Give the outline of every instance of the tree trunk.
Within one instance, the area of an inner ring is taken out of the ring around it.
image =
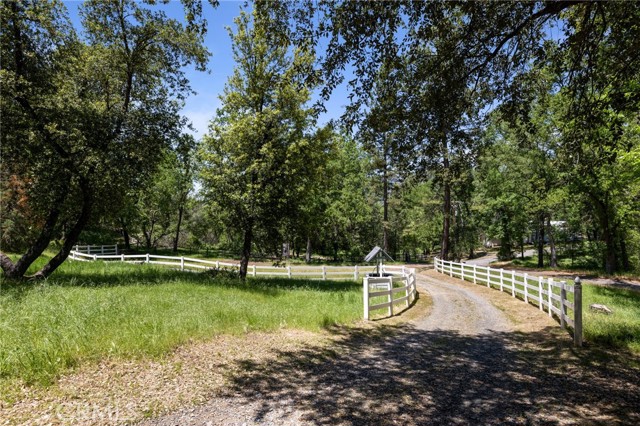
[[[183,216],[184,206],[181,204],[178,211],[179,214],[178,219],[176,233],[175,238],[173,244],[173,251],[174,253],[178,251],[178,245],[180,232],[181,224]]]
[[[623,270],[627,271],[631,269],[631,264],[630,262],[625,239],[623,236],[620,236],[620,252]]]
[[[384,167],[383,174],[383,250],[389,254],[388,218],[388,185],[389,187],[388,176],[387,156],[385,152],[385,155],[383,167]]]
[[[45,278],[51,275],[67,258],[72,248],[76,244],[80,234],[88,222],[89,222],[93,201],[92,197],[86,184],[81,184],[83,188],[83,202],[81,212],[76,222],[71,228],[65,236],[64,242],[60,250],[41,270],[34,274],[33,278]]]
[[[544,246],[545,230],[544,215],[541,215],[540,219],[540,223],[538,233],[538,261],[537,266],[540,268],[544,267]]]
[[[312,243],[310,235],[307,238],[307,243],[306,247],[305,260],[306,263],[311,263],[312,259]]]
[[[550,267],[554,268],[558,266],[557,261],[557,255],[553,227],[551,223],[551,214],[547,218],[547,229],[549,237],[550,253]]]
[[[240,267],[239,273],[242,280],[246,280],[248,269],[248,265],[251,255],[251,250],[253,233],[252,226],[250,224],[244,232],[244,238],[241,256]]]
[[[443,214],[443,229],[441,249],[441,260],[448,260],[450,247],[449,248],[450,234],[450,226],[451,204],[451,190],[449,180],[447,176],[445,176],[444,183],[444,191]],[[445,174],[448,174],[448,160],[445,159],[445,165],[446,169]]]
[[[130,235],[129,235],[127,226],[125,222],[121,217],[120,221],[123,239],[124,239],[125,248],[126,252],[131,250],[130,239]]]

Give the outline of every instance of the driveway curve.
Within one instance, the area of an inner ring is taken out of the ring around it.
[[[464,425],[487,424],[516,425],[640,425],[640,369],[621,363],[604,363],[585,352],[576,354],[566,333],[558,333],[558,326],[547,322],[542,326],[524,332],[508,320],[501,308],[516,302],[507,295],[438,275],[432,271],[419,276],[420,292],[429,294],[433,300],[431,314],[407,324],[358,330],[333,329],[338,337],[330,347],[313,347],[292,351],[282,350],[270,362],[256,363],[238,360],[236,371],[228,377],[228,392],[213,397],[206,404],[142,422],[144,426],[191,425]],[[545,315],[522,303],[523,318]]]

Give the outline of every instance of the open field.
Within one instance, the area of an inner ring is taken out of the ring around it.
[[[0,381],[22,380],[28,383],[49,384],[65,370],[88,361],[97,361],[105,357],[132,358],[161,355],[186,342],[206,339],[223,334],[236,335],[254,331],[268,331],[289,328],[315,331],[331,325],[349,323],[361,317],[362,303],[361,286],[353,282],[314,281],[281,279],[249,279],[246,284],[234,279],[213,278],[207,274],[178,272],[146,265],[129,265],[118,263],[82,263],[66,262],[49,280],[41,282],[13,283],[5,281],[0,283]]]

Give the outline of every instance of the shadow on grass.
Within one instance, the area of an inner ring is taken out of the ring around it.
[[[252,420],[259,424],[271,410],[293,407],[305,413],[305,420],[321,425],[470,424],[640,424],[640,371],[615,362],[604,363],[585,349],[578,351],[576,357],[570,347],[548,342],[547,332],[527,334],[503,333],[468,336],[449,331],[425,331],[406,326],[380,327],[372,331],[332,330],[341,336],[337,344],[328,349],[311,348],[298,351],[281,351],[276,359],[262,364],[245,361],[237,361],[238,373],[230,378],[232,394],[249,402],[262,401]]]

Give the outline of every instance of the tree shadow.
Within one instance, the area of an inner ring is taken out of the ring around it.
[[[640,424],[640,370],[615,362],[604,362],[584,349],[574,352],[568,345],[555,343],[547,335],[551,330],[528,334],[499,333],[471,336],[443,330],[425,331],[406,325],[354,331],[337,328],[331,330],[339,336],[337,343],[329,348],[311,348],[295,351],[280,351],[276,359],[260,364],[244,360],[237,361],[238,372],[230,380],[232,394],[248,402],[262,400],[253,420],[260,424],[273,409],[293,406],[305,413],[304,420],[320,425],[473,424]]]

